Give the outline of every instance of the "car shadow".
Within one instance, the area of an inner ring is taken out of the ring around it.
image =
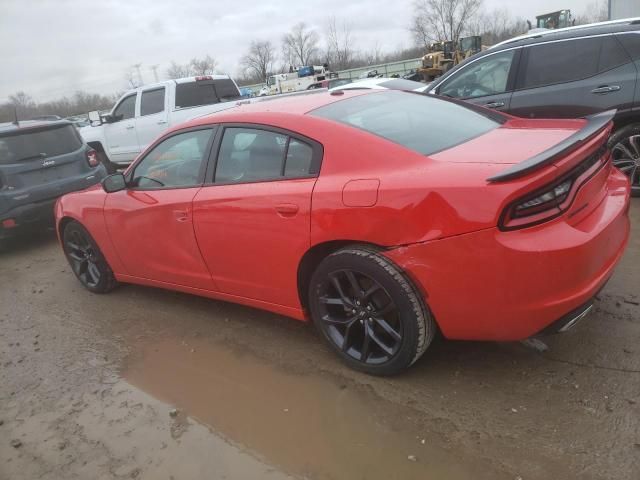
[[[5,256],[17,254],[27,254],[32,251],[40,249],[45,246],[57,241],[56,233],[54,227],[44,227],[36,229],[32,229],[26,232],[20,232],[13,236],[0,241],[0,256]]]

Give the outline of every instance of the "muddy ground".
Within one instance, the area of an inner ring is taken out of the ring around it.
[[[433,346],[408,374],[393,378],[372,378],[343,367],[308,326],[283,317],[235,305],[149,288],[125,285],[108,295],[91,295],[74,279],[51,232],[15,242],[0,257],[0,479],[285,479],[639,479],[640,472],[640,199],[632,204],[632,238],[622,264],[597,301],[595,312],[569,333],[547,339],[550,350],[543,354],[516,344],[441,342]]]

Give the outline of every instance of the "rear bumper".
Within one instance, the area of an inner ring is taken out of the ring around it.
[[[624,251],[629,235],[629,181],[614,168],[607,180],[606,193],[598,206],[587,216],[572,224],[563,218],[535,227],[506,232],[493,228],[436,241],[402,247],[385,252],[389,257],[406,271],[420,287],[444,335],[453,339],[510,341],[524,339],[540,333],[549,333],[545,329],[556,322],[563,328],[562,320],[568,318],[593,298],[608,280]]]
[[[53,224],[54,218],[53,213],[53,209],[56,199],[50,199],[48,200],[19,206],[3,214],[0,214],[0,239],[10,237],[25,229],[34,228],[46,225]],[[1,223],[5,220],[14,220],[15,226],[7,228]]]
[[[88,175],[84,174],[78,178],[70,179],[62,185],[57,186],[53,197],[48,199],[34,202],[25,203],[14,207],[7,211],[0,214],[0,239],[10,237],[24,230],[36,228],[54,223],[54,204],[58,198],[67,193],[82,190],[98,183],[106,176],[106,171],[102,165],[93,172]],[[4,220],[13,220],[14,226],[7,228],[2,225]]]

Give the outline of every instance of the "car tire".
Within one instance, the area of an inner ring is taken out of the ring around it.
[[[612,134],[608,142],[608,146],[611,151],[612,157],[612,163],[630,178],[631,182],[631,194],[635,197],[640,196],[640,124],[631,124],[618,130]]]
[[[312,276],[308,293],[311,317],[317,329],[330,346],[350,367],[369,374],[383,376],[397,374],[407,369],[421,357],[431,343],[437,330],[435,322],[421,294],[406,275],[392,262],[377,250],[369,247],[356,245],[342,249],[326,257],[319,265]]]
[[[114,289],[118,284],[112,271],[106,260],[95,241],[84,227],[79,222],[71,221],[64,228],[62,237],[64,253],[75,275],[85,288],[94,293],[107,293]]]

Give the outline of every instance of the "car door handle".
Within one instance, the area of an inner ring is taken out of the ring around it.
[[[601,86],[596,88],[591,91],[591,93],[598,94],[604,94],[612,92],[618,91],[622,88],[618,85],[614,85],[610,86],[606,85],[605,86]]]
[[[491,102],[484,105],[485,107],[494,109],[496,108],[500,108],[505,106],[504,102]]]
[[[173,212],[175,219],[179,222],[185,222],[189,220],[189,212],[186,210],[174,210]]]
[[[161,120],[157,122],[157,125],[162,125],[167,123],[167,121],[165,120]]]
[[[292,216],[296,214],[299,210],[299,206],[295,204],[285,203],[281,204],[279,204],[275,206],[276,211],[281,215],[284,216]]]
[[[126,128],[128,130],[132,129],[135,127],[132,125],[127,125]]]

